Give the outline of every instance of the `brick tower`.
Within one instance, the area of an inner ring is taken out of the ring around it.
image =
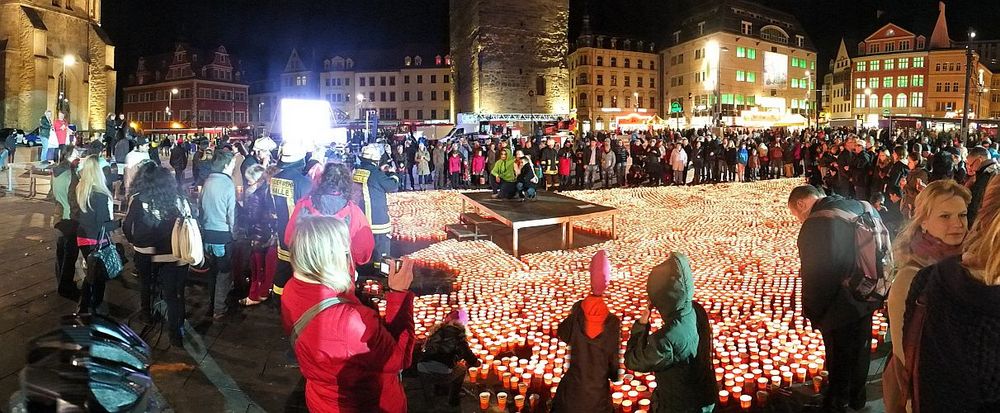
[[[0,102],[0,126],[22,128],[28,131],[33,130],[46,109],[66,111],[70,123],[76,124],[78,130],[103,129],[105,115],[114,108],[116,80],[114,57],[114,47],[101,26],[101,0],[0,0]],[[64,92],[64,98],[60,104],[60,92]]]
[[[450,0],[450,38],[455,90],[455,112],[494,113],[545,113],[566,115],[569,110],[569,73],[567,68],[569,0],[523,0],[519,1],[483,0]]]

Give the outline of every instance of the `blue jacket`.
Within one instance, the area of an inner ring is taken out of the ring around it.
[[[748,150],[745,148],[741,148],[738,150],[737,157],[737,162],[740,164],[747,164],[748,160]]]
[[[390,234],[392,230],[387,205],[386,194],[396,192],[399,184],[397,177],[388,175],[376,165],[369,161],[363,160],[360,166],[354,170],[353,179],[356,187],[360,187],[354,194],[360,194],[361,198],[355,201],[364,212],[369,221],[373,234]]]
[[[201,221],[205,234],[205,242],[223,244],[231,240],[231,235],[235,227],[236,189],[231,177],[223,173],[216,172],[210,174],[206,177],[201,196]]]

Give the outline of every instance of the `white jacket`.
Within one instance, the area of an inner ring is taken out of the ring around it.
[[[675,149],[672,153],[670,161],[671,166],[674,171],[680,171],[684,170],[687,166],[688,162],[688,157],[686,152],[682,147],[679,151]]]

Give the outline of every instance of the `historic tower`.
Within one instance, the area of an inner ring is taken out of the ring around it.
[[[65,112],[70,122],[77,125],[77,130],[103,129],[105,115],[114,108],[116,81],[114,58],[114,47],[101,26],[101,0],[0,0],[0,102],[0,125],[32,131],[46,109]]]
[[[569,0],[525,0],[513,1],[491,0],[450,0],[450,45],[455,81],[455,113],[470,112],[486,114],[511,113],[544,113],[564,115],[569,112],[569,73],[567,68]]]

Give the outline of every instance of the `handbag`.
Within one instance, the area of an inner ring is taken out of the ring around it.
[[[116,244],[112,243],[108,236],[107,243],[102,243],[105,239],[105,233],[102,228],[101,235],[98,239],[98,245],[96,249],[88,255],[88,267],[91,272],[88,276],[92,277],[97,274],[91,273],[96,270],[98,264],[104,268],[105,272],[105,276],[109,279],[115,279],[122,273],[124,264]]]
[[[202,264],[205,260],[204,248],[201,233],[199,229],[198,223],[192,216],[190,206],[186,200],[178,199],[177,204],[180,215],[176,220],[171,235],[171,242],[172,254],[179,262],[197,267]]]

